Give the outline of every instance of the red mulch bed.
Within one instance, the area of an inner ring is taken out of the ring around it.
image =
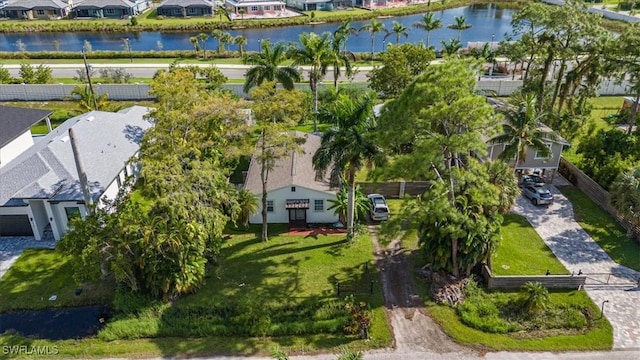
[[[343,228],[292,228],[284,235],[297,236],[308,236],[325,235],[342,234],[346,234],[347,230]]]

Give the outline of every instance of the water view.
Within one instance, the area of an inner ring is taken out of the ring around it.
[[[158,50],[159,45],[165,50],[189,50],[194,48],[188,39],[198,33],[180,32],[142,32],[138,33],[44,33],[0,34],[0,51],[18,51],[20,40],[28,51],[53,51],[57,39],[60,51],[80,51],[85,41],[89,42],[93,50],[106,50],[119,51],[124,49],[124,39],[129,39],[133,51]],[[499,41],[512,32],[511,19],[516,10],[502,8],[496,5],[475,5],[466,7],[452,9],[436,12],[436,16],[442,20],[443,28],[431,32],[430,43],[437,48],[441,47],[441,42],[458,37],[458,31],[446,27],[454,23],[457,16],[464,16],[467,23],[473,26],[469,29],[461,32],[461,41],[464,47],[468,42],[483,41]],[[233,30],[227,31],[233,36],[243,35],[248,39],[247,50],[258,51],[261,39],[269,39],[273,42],[281,41],[286,43],[297,42],[301,33],[310,32],[321,33],[327,31],[332,32],[339,26],[338,22],[329,24],[294,26],[283,28],[251,29]],[[410,29],[407,38],[401,37],[401,42],[417,43],[426,39],[426,31],[414,28],[413,24],[419,21],[424,14],[418,14],[381,19],[387,29],[391,29],[394,19]],[[349,37],[347,48],[355,52],[370,52],[370,35],[364,32]],[[385,32],[376,34],[375,50],[380,51],[385,43],[395,43],[395,34],[390,36],[384,41]],[[207,42],[207,50],[216,49],[217,41],[210,38]],[[358,29],[370,21],[354,21],[352,26]],[[237,45],[229,45],[228,48],[236,50]]]

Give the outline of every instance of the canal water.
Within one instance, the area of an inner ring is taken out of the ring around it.
[[[40,33],[0,34],[0,51],[19,51],[18,43],[22,42],[28,51],[53,51],[56,39],[61,51],[80,51],[85,41],[89,42],[93,50],[106,50],[119,51],[124,50],[125,39],[129,39],[131,49],[135,51],[157,50],[160,43],[163,50],[189,50],[194,48],[188,39],[198,33],[180,32],[142,32],[138,33]],[[461,45],[466,46],[467,42],[486,41],[500,41],[512,33],[511,20],[516,10],[502,8],[497,5],[475,5],[435,12],[435,16],[442,20],[443,28],[431,32],[429,43],[437,48],[442,48],[441,41],[458,38],[458,31],[446,27],[455,22],[454,17],[464,16],[467,23],[473,26],[469,29],[461,32]],[[283,27],[277,28],[230,30],[232,36],[244,35],[248,41],[246,50],[257,51],[261,40],[268,39],[272,42],[281,41],[285,43],[298,42],[300,33],[311,32],[332,32],[340,25],[337,23]],[[385,24],[385,28],[391,30],[394,19],[410,29],[407,38],[401,37],[400,42],[417,43],[426,39],[426,32],[413,26],[424,14],[411,15],[380,19]],[[371,47],[369,32],[362,32],[349,38],[347,48],[354,52],[369,52]],[[385,43],[395,43],[395,34],[391,35],[384,41],[384,32],[375,35],[375,50],[380,51]],[[207,50],[215,50],[218,41],[210,38],[207,42]],[[353,21],[352,26],[358,29],[370,21]],[[227,45],[228,49],[237,50],[237,45]]]

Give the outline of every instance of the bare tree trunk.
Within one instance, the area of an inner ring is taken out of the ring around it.
[[[355,176],[354,171],[350,169],[349,171],[348,180],[349,185],[348,196],[347,219],[347,235],[349,239],[355,239],[354,232],[354,224],[355,202]]]
[[[268,223],[267,200],[267,192],[268,170],[268,165],[262,161],[261,166],[262,201],[262,209],[261,213],[262,217],[262,223],[261,240],[265,242],[268,241]],[[261,152],[263,156],[266,151],[266,142],[264,138],[264,130],[262,131],[261,148]]]
[[[629,135],[632,133],[634,124],[635,124],[636,116],[637,116],[638,104],[640,100],[640,93],[637,93],[636,97],[635,97],[632,111],[631,116],[629,123],[629,128],[628,126],[627,134]]]
[[[317,122],[318,108],[318,100],[317,83],[317,79],[316,79],[314,74],[315,72],[313,67],[312,67],[309,78],[310,82],[310,85],[313,93],[314,107],[314,119],[313,117],[314,125],[314,133],[318,132]]]

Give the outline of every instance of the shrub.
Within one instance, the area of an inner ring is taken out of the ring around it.
[[[549,294],[547,289],[539,282],[527,282],[521,287],[520,296],[520,302],[526,315],[532,316],[537,314],[546,309],[549,303]]]
[[[518,327],[504,320],[499,317],[499,311],[496,305],[492,300],[479,297],[472,297],[474,298],[469,298],[461,305],[457,309],[458,314],[465,325],[481,330],[492,333],[498,333],[502,334],[512,332]]]

